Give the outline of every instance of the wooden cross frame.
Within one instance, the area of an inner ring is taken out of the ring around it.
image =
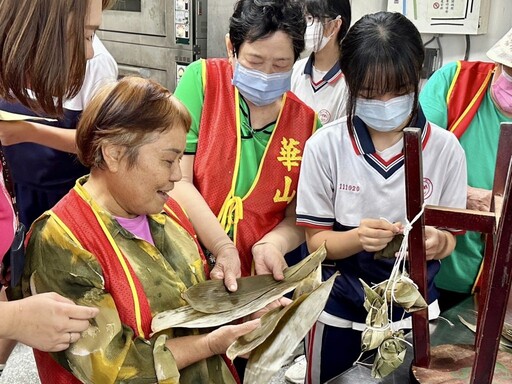
[[[430,206],[425,206],[424,213],[412,228],[409,237],[409,256],[411,277],[418,286],[421,294],[426,298],[427,293],[424,232],[424,225],[461,229],[480,232],[486,235],[483,277],[483,282],[480,294],[477,331],[474,348],[474,361],[470,380],[471,384],[491,383],[498,354],[499,342],[512,281],[512,202],[510,198],[512,179],[511,163],[512,149],[512,123],[502,123],[498,151],[492,195],[491,212],[486,212]],[[404,134],[405,170],[407,217],[410,222],[420,212],[423,205],[423,184],[420,130],[415,128],[406,128]],[[414,377],[414,367],[430,369],[431,359],[436,357],[431,355],[428,316],[427,309],[412,314],[414,356],[411,380],[423,382]]]

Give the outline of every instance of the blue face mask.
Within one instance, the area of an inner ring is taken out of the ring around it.
[[[291,86],[291,80],[292,70],[284,72],[269,74],[252,69],[246,68],[237,61],[235,64],[235,68],[232,83],[239,91],[243,97],[257,106],[263,106],[271,104],[281,97],[284,93],[290,90]]]
[[[405,95],[393,98],[385,102],[383,101],[371,99],[357,98],[356,102],[355,113],[367,125],[375,130],[382,132],[387,132],[392,131],[405,122],[412,112],[414,101],[414,95],[411,93]]]

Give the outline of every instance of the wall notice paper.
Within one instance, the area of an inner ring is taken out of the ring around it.
[[[488,19],[491,0],[387,0],[387,10],[391,12],[400,12],[411,20],[418,29],[420,33],[439,34],[482,34],[487,32]]]
[[[40,120],[53,122],[58,120],[57,119],[41,117],[18,114],[0,110],[0,121],[15,121],[36,120]]]
[[[429,19],[462,19],[466,18],[467,14],[467,10],[469,5],[467,0],[466,1],[460,0],[430,0],[428,6],[427,11]]]

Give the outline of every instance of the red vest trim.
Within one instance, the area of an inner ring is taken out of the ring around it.
[[[72,189],[52,210],[52,216],[60,222],[61,226],[79,242],[83,248],[95,255],[102,268],[103,275],[105,280],[105,289],[110,292],[115,302],[122,323],[131,327],[134,331],[136,336],[150,337],[152,316],[148,301],[141,284],[129,263],[123,255],[90,206],[80,195],[77,189]],[[42,352],[34,349],[34,353],[40,377],[42,384],[68,384],[81,383],[77,378],[54,360],[49,353]],[[169,198],[164,209],[171,219],[188,231],[195,240],[196,237],[193,228],[180,206],[173,200]],[[206,266],[205,258],[199,246],[198,248]],[[113,280],[115,284],[115,290],[111,289]],[[133,297],[131,302],[124,298]]]
[[[171,218],[179,225],[188,232],[195,242],[197,246],[199,254],[202,260],[205,273],[207,279],[209,279],[210,273],[209,267],[204,254],[201,246],[199,242],[195,231],[185,212],[183,210],[181,206],[173,198],[169,198],[164,206],[164,210],[170,218]]]
[[[447,96],[448,118],[448,129],[460,138],[466,130],[474,117],[484,97],[495,68],[495,63],[458,61],[457,64],[457,70],[449,89]]]
[[[283,220],[287,205],[294,199],[296,192],[301,158],[306,140],[313,134],[316,128],[316,113],[290,92],[285,93],[282,107],[253,184],[245,196],[238,196],[234,194],[239,167],[241,146],[240,112],[238,90],[231,84],[232,76],[232,65],[226,59],[207,59],[202,64],[206,66],[204,82],[206,83],[203,109],[201,117],[198,144],[194,164],[194,183],[214,213],[227,231],[232,230],[234,241],[240,254],[243,276],[251,275],[252,257],[251,246]]]
[[[448,117],[448,129],[456,135],[459,139],[466,130],[477,112],[480,105],[484,98],[496,66],[494,63],[457,61],[457,70],[447,95]],[[483,261],[472,289],[472,293],[479,291],[482,283],[482,277]]]

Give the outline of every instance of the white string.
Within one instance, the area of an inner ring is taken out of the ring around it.
[[[372,330],[373,331],[377,331],[379,332],[384,331],[391,328],[391,325],[389,321],[387,321],[389,322],[385,325],[381,327],[375,327],[368,325],[366,325],[366,329]]]
[[[413,227],[413,225],[422,215],[424,213],[425,203],[423,203],[420,212],[409,222],[406,218],[405,223],[403,230],[403,238],[393,267],[389,277],[385,289],[385,302],[386,300],[387,292],[391,287],[390,319],[393,319],[393,301],[397,302],[396,301],[395,296],[395,287],[398,282],[397,277],[399,274],[401,269],[402,276],[405,276],[406,273],[405,264],[408,248],[408,240],[409,234]]]

